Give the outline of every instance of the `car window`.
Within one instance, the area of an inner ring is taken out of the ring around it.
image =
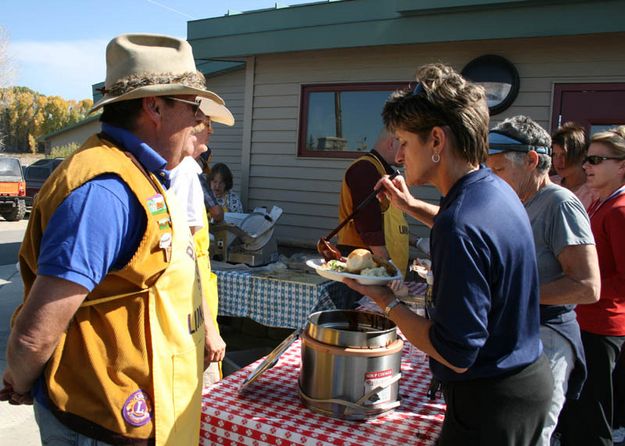
[[[50,161],[49,159],[45,159],[45,158],[36,161],[29,165],[32,166],[40,166],[48,164]]]
[[[48,167],[44,167],[31,165],[32,166],[27,167],[25,171],[25,175],[26,181],[33,180],[44,180],[48,177],[50,173],[50,169]]]
[[[18,160],[13,158],[0,158],[0,175],[9,176],[22,176],[21,170],[21,166]]]

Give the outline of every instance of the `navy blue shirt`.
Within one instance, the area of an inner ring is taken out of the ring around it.
[[[431,358],[432,373],[442,381],[460,381],[499,376],[533,363],[542,352],[539,329],[539,285],[532,231],[526,211],[514,191],[488,168],[482,168],[460,179],[441,200],[439,214],[435,217],[431,235],[432,270],[434,275],[432,321],[429,338],[437,351],[454,366],[469,370],[460,375]]]

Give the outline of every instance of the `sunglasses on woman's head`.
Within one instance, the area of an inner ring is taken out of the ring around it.
[[[425,91],[424,88],[420,82],[418,82],[414,88],[412,92],[412,96],[416,96],[424,92]]]
[[[594,155],[590,155],[592,156],[587,156],[583,161],[583,163],[587,163],[591,165],[596,165],[600,164],[605,160],[625,160],[625,158],[620,157],[609,157]]]

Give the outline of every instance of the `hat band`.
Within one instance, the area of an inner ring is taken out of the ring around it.
[[[111,96],[120,96],[138,88],[155,85],[164,85],[179,84],[187,87],[199,89],[206,89],[205,77],[200,72],[186,72],[182,74],[164,73],[146,73],[138,75],[134,74],[120,79],[109,88],[103,88],[99,90],[104,94]]]

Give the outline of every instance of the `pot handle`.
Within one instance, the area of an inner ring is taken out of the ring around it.
[[[364,395],[359,400],[354,403],[340,399],[318,399],[312,398],[307,395],[300,389],[300,396],[309,402],[316,403],[323,403],[336,404],[345,406],[344,414],[348,415],[369,410],[373,407],[362,404],[372,396],[380,392],[397,381],[401,378],[400,372],[391,378],[385,385],[376,387]],[[386,411],[397,407],[400,405],[400,401],[393,401],[393,402],[375,405],[375,409]]]
[[[368,400],[374,395],[380,392],[396,382],[401,378],[401,373],[398,373],[388,380],[384,385],[375,387],[365,394],[359,399],[354,404],[365,407],[364,403]]]

